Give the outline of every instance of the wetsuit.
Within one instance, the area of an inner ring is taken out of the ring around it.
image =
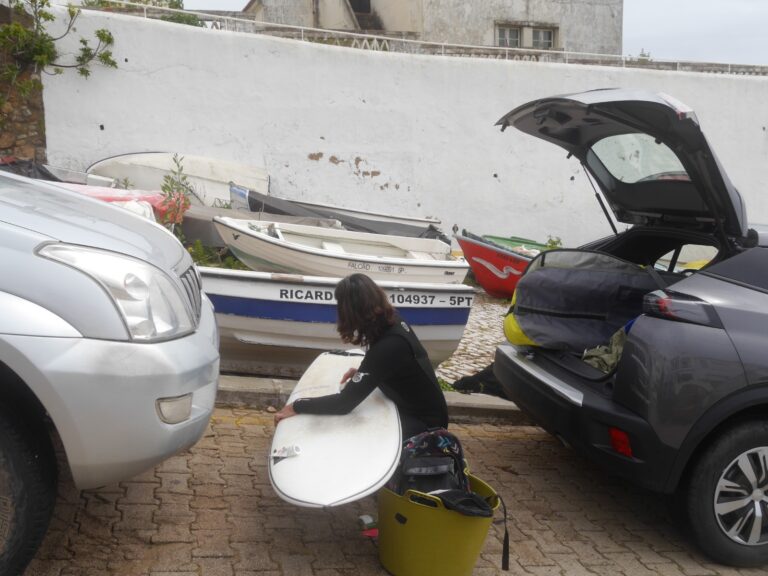
[[[347,383],[340,393],[315,398],[299,399],[294,402],[293,407],[296,413],[336,415],[348,413],[358,405],[377,387],[397,405],[404,439],[434,427],[448,427],[447,408],[445,399],[425,350],[409,326],[398,317],[395,322],[367,352],[356,374]]]

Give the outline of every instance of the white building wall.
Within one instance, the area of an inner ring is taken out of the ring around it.
[[[441,217],[447,232],[455,224],[475,232],[545,238],[559,235],[568,246],[611,233],[579,164],[559,149],[511,129],[502,134],[494,124],[505,112],[531,99],[592,88],[617,86],[665,91],[693,107],[730,177],[744,195],[752,222],[768,222],[768,85],[768,78],[680,73],[629,69],[377,53],[263,36],[229,33],[113,14],[84,12],[78,24],[78,35],[104,26],[114,33],[117,70],[96,67],[87,81],[70,72],[43,78],[49,163],[80,170],[107,156],[142,151],[175,151],[267,166],[275,194],[380,211]]]

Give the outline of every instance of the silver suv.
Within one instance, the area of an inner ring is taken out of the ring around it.
[[[201,291],[200,279],[188,252],[165,228],[120,209],[41,182],[3,173],[0,177],[0,574],[20,574],[43,538],[55,500],[57,472],[53,438],[59,437],[76,486],[87,489],[129,478],[196,442],[205,430],[214,406],[219,369],[218,336],[211,304]]]

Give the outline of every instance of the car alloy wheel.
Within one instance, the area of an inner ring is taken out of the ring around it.
[[[744,452],[734,459],[725,469],[718,480],[714,494],[714,504],[716,516],[719,526],[728,537],[735,542],[752,546],[765,545],[768,541],[768,446],[762,446]]]

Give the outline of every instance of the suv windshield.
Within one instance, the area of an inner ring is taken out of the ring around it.
[[[663,143],[657,143],[653,137],[643,133],[629,133],[604,138],[593,145],[592,150],[605,167],[615,179],[627,183],[658,180],[691,180],[680,161],[673,151]]]

